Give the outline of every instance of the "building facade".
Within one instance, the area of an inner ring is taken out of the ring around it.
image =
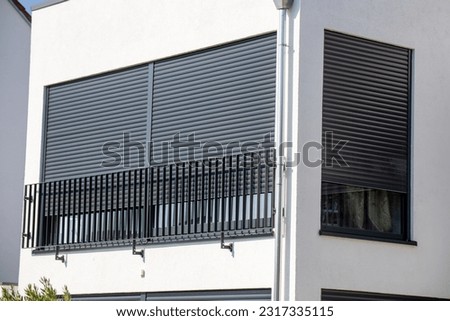
[[[309,300],[350,298],[450,298],[450,252],[444,238],[450,219],[443,209],[447,174],[442,164],[449,151],[439,142],[446,137],[446,81],[448,40],[445,33],[450,6],[443,1],[431,8],[421,1],[301,0],[278,12],[272,1],[210,1],[134,2],[69,0],[50,3],[34,9],[30,81],[30,94],[20,281],[21,287],[46,275],[58,288],[66,283],[76,299],[258,299]]]
[[[20,227],[23,202],[23,186],[25,159],[25,151],[28,93],[31,21],[30,16],[18,1],[1,0],[0,5],[0,109],[1,113],[0,122],[0,147],[3,152],[0,173],[0,201],[2,205],[0,211],[0,241],[2,245],[0,249],[0,283],[10,283],[17,284],[19,271],[20,242]]]

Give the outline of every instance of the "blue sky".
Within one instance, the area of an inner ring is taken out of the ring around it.
[[[31,12],[31,6],[44,2],[46,1],[44,0],[19,0],[19,1],[26,9],[30,14]]]

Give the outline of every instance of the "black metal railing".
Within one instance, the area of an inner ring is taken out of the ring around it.
[[[143,243],[187,240],[218,237],[223,233],[229,236],[245,236],[271,233],[273,222],[273,181],[275,168],[268,152],[257,152],[246,154],[230,156],[221,158],[144,168],[93,176],[35,184],[25,186],[22,248],[46,248],[94,245],[111,246],[115,244],[125,244],[133,240],[139,240]]]

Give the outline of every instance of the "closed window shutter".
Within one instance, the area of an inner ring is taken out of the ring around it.
[[[145,142],[148,136],[155,143],[152,158],[167,163],[169,150],[160,148],[161,142],[171,142],[175,134],[181,133],[181,140],[185,141],[188,134],[194,134],[197,142],[217,142],[230,149],[244,142],[260,143],[268,135],[262,147],[267,148],[274,146],[269,137],[274,131],[276,52],[276,34],[269,34],[254,38],[157,62],[152,64],[47,87],[47,111],[46,142],[44,158],[44,175],[46,181],[96,175],[123,169],[123,165],[114,168],[102,167],[102,161],[112,161],[102,153],[103,143],[114,141],[123,144],[123,133],[129,133],[132,141]],[[136,148],[131,148],[128,168],[138,167],[140,158]],[[180,150],[181,161],[192,160],[193,156],[187,158],[187,148],[191,144],[182,142],[184,148]],[[201,150],[196,150],[196,156],[201,158]],[[124,156],[120,147],[117,152]],[[216,156],[223,155],[220,149]],[[151,120],[146,119],[149,113]]]
[[[186,141],[187,135],[194,134],[197,142],[217,142],[225,145],[232,142],[229,147],[238,146],[238,142],[257,142],[262,140],[264,135],[273,133],[274,129],[276,72],[276,34],[271,34],[186,55],[155,63],[151,136],[155,145],[152,162],[167,162],[171,157],[167,148],[161,148],[163,142],[170,142],[177,133],[181,133],[181,140]],[[183,143],[184,148],[180,150],[180,160],[192,160],[194,156],[193,152],[188,156],[187,147],[193,147],[192,143]],[[200,148],[194,152],[197,159],[203,158]],[[263,147],[271,147],[273,143],[267,142]]]
[[[53,180],[101,174],[107,172],[112,172],[111,168],[102,167],[102,161],[112,161],[102,154],[102,144],[111,141],[116,141],[122,144],[124,132],[129,133],[132,141],[146,142],[147,122],[149,67],[146,65],[121,71],[49,87],[47,95],[47,124],[45,154],[45,180]],[[129,166],[134,167],[138,166],[138,155],[137,151],[131,151]],[[120,148],[117,152],[123,153]]]
[[[323,154],[322,180],[326,182],[389,190],[400,192],[407,192],[407,168],[409,151],[408,144],[408,129],[410,82],[410,50],[329,31],[325,31],[323,99],[323,143],[325,147]],[[336,166],[332,161],[333,156],[339,158],[335,151],[330,151],[340,140],[349,141],[340,153],[348,166]],[[331,141],[330,131],[333,135],[333,141]]]

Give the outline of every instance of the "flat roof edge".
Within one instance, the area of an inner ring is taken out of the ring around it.
[[[16,10],[26,21],[30,26],[31,23],[31,16],[26,10],[21,3],[17,0],[9,0],[9,1],[11,4]]]
[[[64,2],[69,1],[67,0],[47,0],[40,4],[33,5],[31,8],[32,11],[34,11],[51,6]]]

